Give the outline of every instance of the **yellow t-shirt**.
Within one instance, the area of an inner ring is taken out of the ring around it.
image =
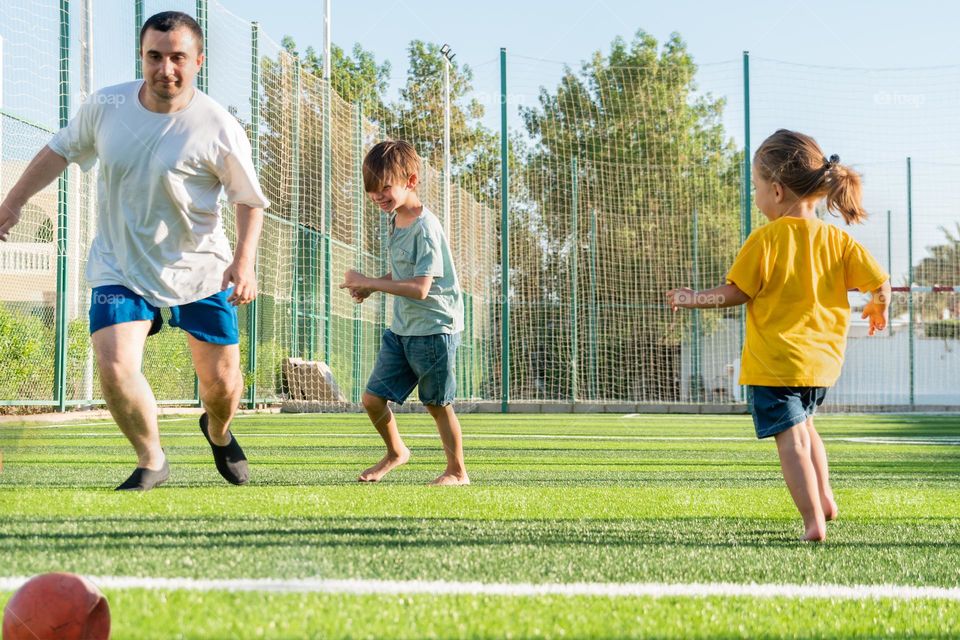
[[[853,287],[867,293],[880,287],[889,277],[867,250],[842,229],[817,219],[782,217],[755,230],[745,242],[727,276],[727,282],[734,284],[752,299],[747,304],[746,336],[742,356],[740,384],[766,386],[833,386],[840,374],[844,356],[850,312],[847,291]]]

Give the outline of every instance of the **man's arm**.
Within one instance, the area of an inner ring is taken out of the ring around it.
[[[222,285],[222,290],[226,290],[233,282],[234,290],[228,300],[231,304],[238,305],[247,304],[256,298],[258,292],[255,269],[257,250],[263,224],[263,210],[242,204],[236,204],[237,244],[234,254],[234,259],[224,273]]]
[[[11,228],[20,221],[22,207],[36,194],[48,185],[62,173],[68,165],[67,160],[52,150],[49,146],[45,146],[34,158],[0,205],[0,240],[6,241]]]

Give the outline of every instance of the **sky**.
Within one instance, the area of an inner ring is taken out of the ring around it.
[[[452,45],[458,61],[474,68],[476,94],[488,111],[483,123],[495,130],[499,125],[499,49],[505,46],[508,56],[508,92],[513,106],[534,104],[540,86],[555,86],[566,62],[575,68],[599,48],[606,52],[615,36],[631,40],[640,28],[662,42],[678,31],[701,70],[701,89],[728,97],[727,130],[738,145],[743,145],[742,98],[742,51],[751,52],[751,133],[754,148],[765,135],[782,126],[807,131],[819,139],[827,154],[839,153],[843,161],[856,163],[865,175],[867,209],[875,213],[869,223],[853,233],[902,279],[906,276],[906,156],[913,156],[915,262],[926,247],[943,239],[939,226],[960,221],[960,204],[950,194],[950,185],[960,182],[960,125],[953,124],[960,109],[960,48],[956,43],[956,29],[960,22],[960,2],[807,0],[775,2],[752,0],[733,2],[590,0],[579,2],[532,0],[525,1],[445,2],[421,0],[331,1],[332,42],[348,50],[356,43],[392,64],[393,91],[402,83],[406,69],[406,47],[413,38]],[[229,11],[259,20],[263,30],[277,40],[291,34],[301,51],[309,45],[322,48],[323,4],[274,0],[266,13],[259,0],[220,0]],[[510,109],[511,127],[521,126],[515,108]],[[891,217],[888,245],[887,210]]]
[[[960,199],[952,194],[960,179],[960,55],[954,31],[960,22],[960,2],[837,1],[629,2],[623,0],[442,2],[422,0],[332,0],[332,41],[348,51],[356,43],[392,64],[392,92],[401,85],[406,73],[407,45],[414,39],[451,44],[458,62],[474,70],[474,94],[488,110],[483,123],[495,131],[499,126],[499,49],[507,47],[511,127],[521,127],[516,106],[535,104],[540,87],[554,87],[566,64],[576,67],[598,49],[606,52],[615,36],[631,40],[640,28],[662,42],[678,31],[699,67],[699,89],[727,99],[725,130],[739,147],[744,140],[741,54],[748,49],[751,59],[751,135],[753,148],[777,127],[796,128],[816,136],[827,154],[835,153],[864,171],[867,209],[879,214],[857,235],[876,253],[903,267],[906,263],[906,156],[914,158],[916,252],[943,237],[938,226],[960,221]],[[277,42],[290,34],[301,48],[322,48],[323,3],[282,0],[210,0],[220,29],[211,35],[211,95],[248,111],[249,50],[237,45],[249,41],[248,20],[258,20],[264,37]],[[57,33],[55,0],[3,0],[0,4],[0,37],[8,38],[4,49],[4,107],[37,122],[56,122]],[[101,86],[132,79],[135,38],[130,0],[95,0],[94,85]],[[146,15],[165,9],[194,10],[195,0],[145,0]],[[893,247],[887,251],[886,210],[891,210]]]

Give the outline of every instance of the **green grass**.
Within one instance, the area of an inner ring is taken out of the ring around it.
[[[251,485],[232,488],[219,479],[193,417],[162,422],[162,437],[173,470],[169,484],[145,494],[116,494],[111,489],[133,469],[130,448],[112,423],[0,427],[6,465],[0,476],[0,576],[29,575],[58,569],[93,575],[216,578],[337,578],[556,583],[583,582],[671,582],[886,584],[955,587],[960,585],[960,446],[945,444],[897,444],[896,439],[960,439],[960,418],[948,416],[824,416],[817,421],[826,442],[841,514],[824,545],[800,544],[801,524],[781,478],[773,442],[756,442],[748,416],[467,415],[462,418],[472,487],[424,487],[444,466],[440,442],[427,415],[398,416],[413,453],[412,462],[378,485],[357,485],[355,475],[382,455],[382,445],[363,415],[243,416],[234,427],[253,463]],[[960,634],[960,603],[945,601],[847,601],[735,598],[656,598],[440,596],[384,596],[158,591],[108,590],[116,638],[579,637],[954,637]],[[891,444],[862,443],[861,438],[890,438]]]

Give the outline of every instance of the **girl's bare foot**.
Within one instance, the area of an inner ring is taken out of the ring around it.
[[[430,483],[430,485],[439,486],[446,486],[469,485],[470,481],[466,473],[456,473],[446,472],[439,476]]]
[[[826,528],[825,524],[818,523],[809,527],[808,527],[802,540],[806,542],[821,542],[826,540]]]
[[[838,508],[836,503],[832,496],[831,496],[821,500],[822,507],[824,512],[825,520],[829,521],[836,520],[838,516]]]
[[[376,464],[363,471],[358,478],[358,481],[371,483],[380,481],[387,473],[404,464],[409,460],[410,452],[408,448],[404,447],[397,456],[389,453]]]

